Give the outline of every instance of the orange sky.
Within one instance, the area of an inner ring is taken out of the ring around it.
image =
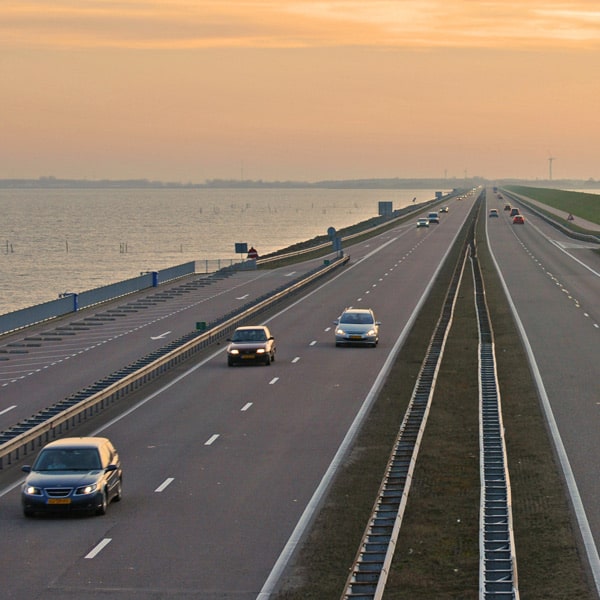
[[[167,181],[196,182],[216,178],[311,181],[379,177],[491,177],[548,178],[550,155],[553,159],[553,178],[600,179],[600,6],[597,1],[521,0],[373,0],[367,1],[199,0],[5,0],[0,3],[0,113],[1,117],[0,178],[36,178],[42,176],[99,179],[142,178]]]

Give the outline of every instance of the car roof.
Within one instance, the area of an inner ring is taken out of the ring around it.
[[[253,330],[261,329],[266,331],[267,327],[263,325],[256,325],[254,326],[241,326],[237,328],[236,327],[236,331]]]
[[[372,309],[368,308],[357,308],[349,307],[345,309],[344,309],[343,313],[349,312],[364,313],[369,313],[373,312]]]
[[[69,438],[64,438],[57,440],[55,440],[46,445],[43,449],[50,448],[71,448],[94,447],[99,447],[110,441],[106,438],[102,437],[71,437]]]

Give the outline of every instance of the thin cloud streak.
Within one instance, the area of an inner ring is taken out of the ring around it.
[[[110,48],[171,50],[213,48],[308,48],[312,47],[435,48],[501,48],[524,49],[581,48],[597,49],[600,45],[600,12],[595,1],[564,2],[556,0],[514,2],[510,1],[474,3],[466,0],[374,0],[370,2],[350,0],[316,1],[239,1],[199,2],[176,0],[154,3],[141,0],[125,2],[104,2],[58,1],[49,6],[46,0],[38,0],[0,7],[0,48]]]

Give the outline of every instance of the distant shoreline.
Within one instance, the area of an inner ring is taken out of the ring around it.
[[[600,182],[593,179],[583,180],[539,180],[505,179],[488,180],[483,178],[439,178],[419,179],[399,178],[340,180],[328,180],[313,182],[291,181],[233,180],[212,179],[202,183],[161,182],[144,179],[111,180],[65,179],[50,177],[41,177],[37,179],[0,179],[0,189],[170,189],[213,189],[217,188],[234,189],[304,188],[343,189],[444,189],[469,188],[484,185],[522,185],[538,187],[561,188],[596,189],[600,187]]]

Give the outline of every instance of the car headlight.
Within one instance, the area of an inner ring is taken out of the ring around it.
[[[24,486],[23,490],[25,494],[35,496],[41,496],[42,492],[41,488],[40,488],[33,486]]]
[[[231,349],[230,351],[229,349],[229,354],[236,355],[240,354],[238,349]]]
[[[335,335],[344,335],[345,332],[344,331],[342,328],[338,328],[335,333],[337,334]]]
[[[258,348],[256,351],[257,354],[260,354],[265,353],[265,349],[263,348]]]
[[[97,489],[97,484],[90,484],[88,485],[82,486],[76,489],[75,494],[76,495],[87,495],[92,493],[96,491]]]
[[[376,333],[374,329],[370,329],[367,333],[366,335],[369,336],[374,336]]]

